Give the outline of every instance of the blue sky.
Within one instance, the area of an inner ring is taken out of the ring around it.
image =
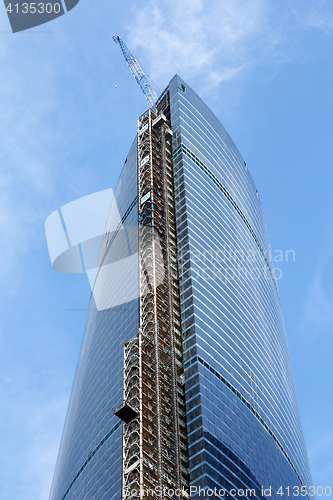
[[[51,212],[68,202],[96,191],[115,186],[121,168],[135,134],[137,117],[145,111],[147,104],[118,51],[118,61],[116,66],[116,47],[111,37],[115,34],[122,36],[161,91],[176,72],[195,89],[214,111],[238,146],[256,183],[264,207],[273,250],[295,250],[296,261],[275,263],[283,272],[278,283],[314,484],[333,487],[332,362],[333,334],[333,207],[332,203],[333,113],[333,5],[327,0],[218,0],[122,2],[81,0],[71,12],[53,22],[25,33],[12,34],[4,8],[0,8],[0,231],[1,246],[0,415],[0,500],[47,500],[85,321],[85,311],[73,311],[87,308],[90,292],[86,275],[62,275],[51,268],[45,239],[44,222]]]

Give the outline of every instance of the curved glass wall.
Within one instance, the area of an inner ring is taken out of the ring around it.
[[[114,414],[114,409],[122,405],[123,389],[123,355],[124,341],[128,340],[137,333],[139,326],[139,308],[138,299],[107,309],[98,311],[92,295],[90,302],[83,342],[80,354],[52,487],[49,500],[68,500],[73,499],[106,500],[121,499],[122,465],[122,429],[121,422]],[[115,191],[115,197],[124,228],[137,226],[138,220],[137,191],[137,149],[135,140],[125,163]],[[128,253],[134,253],[132,236]],[[112,284],[117,288],[117,282]]]
[[[219,486],[227,489],[254,489],[257,496],[261,498],[261,486],[272,487],[272,495],[281,486],[311,486],[311,479],[289,356],[280,302],[269,255],[269,239],[260,199],[246,165],[224,128],[205,104],[177,75],[169,84],[172,127],[174,131],[173,146],[181,302],[185,365],[187,414],[191,485],[212,488]]]

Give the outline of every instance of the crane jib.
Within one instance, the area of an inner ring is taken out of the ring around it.
[[[123,41],[119,36],[113,36],[113,40],[118,43],[124,56],[126,62],[134,77],[144,94],[150,106],[153,107],[158,98],[158,97],[153,87],[153,85],[149,77],[144,72],[137,60],[132,54],[126,45]]]

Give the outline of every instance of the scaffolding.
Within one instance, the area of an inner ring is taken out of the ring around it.
[[[148,498],[157,498],[152,493],[157,490],[163,492],[159,498],[172,498],[167,492],[177,489],[182,491],[182,497],[187,500],[189,484],[187,439],[181,328],[174,201],[172,150],[172,133],[170,125],[169,95],[166,91],[157,103],[156,112],[150,109],[138,119],[138,193],[139,215],[139,275],[140,297],[140,329],[137,335],[124,345],[124,398],[122,408],[116,412],[123,421],[123,480],[124,498],[140,499],[140,490]]]

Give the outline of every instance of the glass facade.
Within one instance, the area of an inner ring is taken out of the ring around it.
[[[139,327],[139,299],[107,309],[98,311],[92,295],[90,302],[88,315],[65,425],[50,496],[50,500],[68,500],[73,499],[108,500],[121,498],[122,469],[122,431],[121,422],[114,414],[114,409],[122,403],[123,391],[123,357],[124,341],[136,334]],[[132,236],[131,228],[137,226],[138,209],[137,200],[137,149],[134,141],[120,176],[115,193],[115,197],[124,228],[129,228]],[[133,247],[133,237],[128,254],[139,251]]]
[[[254,489],[257,496],[261,498],[261,486],[272,487],[272,495],[276,498],[279,487],[311,485],[311,477],[298,407],[279,297],[269,253],[269,240],[264,216],[258,193],[244,161],[227,133],[215,116],[204,103],[177,75],[169,84],[170,94],[171,120],[174,136],[173,150],[179,267],[186,387],[187,421],[191,486],[224,487],[226,491],[233,489]]]
[[[270,255],[269,237],[259,195],[244,161],[225,129],[206,105],[179,77],[175,75],[167,89],[170,102],[170,117],[173,133],[172,146],[176,227],[185,389],[189,474],[193,498],[198,497],[195,488],[225,489],[227,498],[231,490],[253,490],[244,495],[250,498],[263,498],[269,496],[260,489],[272,487],[271,498],[280,498],[276,492],[281,487],[311,486],[311,477],[297,401],[279,297]],[[137,334],[139,328],[140,304],[138,299],[98,312],[92,297],[51,492],[50,500],[80,499],[99,500],[122,499],[122,423],[112,411],[123,403],[123,344]],[[138,164],[137,143],[135,139],[114,192],[124,228],[138,226]],[[129,255],[138,251],[138,242],[133,246],[133,234],[127,235]]]

